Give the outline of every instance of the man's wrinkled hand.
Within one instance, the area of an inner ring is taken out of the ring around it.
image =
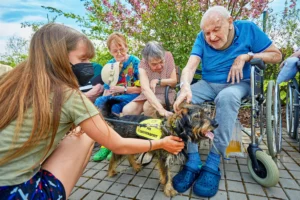
[[[190,103],[192,99],[192,93],[190,87],[191,86],[184,86],[180,91],[180,93],[173,105],[173,108],[175,112],[179,112],[180,109],[179,106],[182,102],[187,101],[185,102]]]
[[[248,55],[244,54],[239,56],[238,56],[235,60],[230,70],[227,78],[227,82],[231,82],[233,85],[235,82],[239,83],[243,78],[243,69],[244,65],[248,58]]]

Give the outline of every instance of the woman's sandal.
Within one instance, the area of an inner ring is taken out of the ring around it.
[[[180,193],[182,193],[188,190],[192,185],[199,175],[200,171],[201,170],[196,170],[185,165],[181,171],[175,176],[174,175],[173,182],[173,186],[176,191]]]
[[[211,197],[215,195],[218,192],[219,184],[221,177],[220,169],[218,169],[218,171],[212,169],[206,166],[203,166],[201,169],[199,177],[195,182],[194,186],[193,187],[193,191],[197,196],[206,197]]]

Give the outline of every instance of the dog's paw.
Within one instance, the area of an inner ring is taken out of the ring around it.
[[[133,168],[135,172],[139,172],[142,168],[142,165],[138,163],[136,163],[133,167]]]
[[[167,197],[173,197],[177,195],[177,191],[173,188],[172,184],[166,184],[164,188],[164,192]]]
[[[114,170],[112,170],[108,172],[108,177],[112,177],[116,175],[118,173]]]

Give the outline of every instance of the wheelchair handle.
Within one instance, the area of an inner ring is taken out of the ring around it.
[[[266,67],[262,59],[260,58],[253,58],[250,62],[251,65],[253,66],[254,65],[258,67],[259,69],[264,70]]]

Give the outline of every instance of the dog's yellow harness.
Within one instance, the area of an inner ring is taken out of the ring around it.
[[[148,119],[138,123],[141,125],[137,126],[136,131],[137,135],[138,135],[144,138],[154,140],[158,140],[161,138],[162,134],[161,126],[162,122],[162,120],[160,119]]]

